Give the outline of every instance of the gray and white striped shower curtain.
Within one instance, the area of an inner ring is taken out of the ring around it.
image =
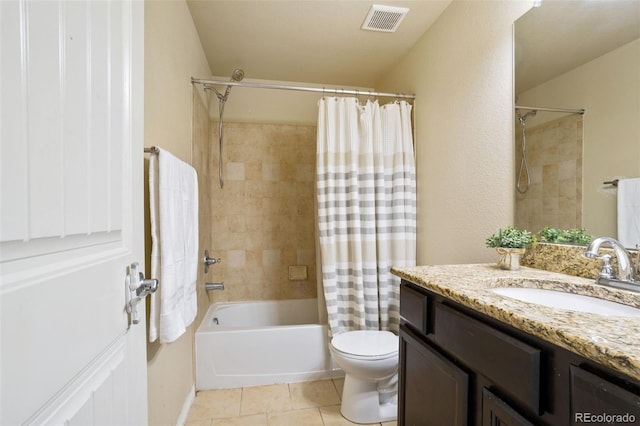
[[[332,336],[349,330],[374,329],[397,331],[399,324],[399,279],[390,273],[391,266],[414,266],[416,261],[416,191],[415,166],[411,126],[411,105],[404,101],[391,103],[380,107],[377,101],[360,105],[356,98],[333,98],[324,97],[319,102],[316,178],[318,234],[323,285]]]

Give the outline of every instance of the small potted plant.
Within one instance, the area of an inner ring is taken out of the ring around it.
[[[497,252],[501,255],[498,265],[500,268],[508,270],[517,270],[520,265],[520,256],[524,254],[527,248],[536,243],[536,236],[527,230],[521,230],[512,226],[508,226],[500,229],[486,240],[486,246],[490,248],[495,248]]]

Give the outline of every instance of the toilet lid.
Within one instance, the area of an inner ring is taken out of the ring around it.
[[[388,355],[398,352],[399,345],[397,336],[388,331],[370,330],[358,330],[343,333],[333,337],[331,343],[334,348],[341,352],[359,356],[372,357]]]

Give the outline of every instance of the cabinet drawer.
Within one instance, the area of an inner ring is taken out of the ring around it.
[[[414,327],[426,335],[427,333],[428,303],[427,305],[428,298],[426,295],[412,288],[405,284],[402,284],[400,290],[400,316]]]
[[[445,305],[439,304],[435,306],[435,340],[441,347],[470,368],[477,371],[497,385],[501,391],[524,405],[537,414],[541,414],[540,397],[541,351]]]
[[[640,417],[640,396],[605,379],[571,364],[570,368],[571,376],[571,424],[576,425],[588,423],[610,424],[635,423]],[[597,416],[610,416],[600,418]]]

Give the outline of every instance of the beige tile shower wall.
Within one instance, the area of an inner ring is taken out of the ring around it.
[[[516,193],[516,225],[536,233],[546,226],[552,226],[567,229],[582,227],[582,183],[583,141],[583,115],[571,115],[526,130],[526,154],[531,183],[529,190],[525,194]],[[518,123],[516,134],[516,170],[519,171],[522,154],[522,141],[521,130]],[[522,174],[521,187],[526,186],[526,173]]]
[[[211,163],[208,184],[211,194],[210,214],[202,221],[210,223],[210,256],[222,258],[222,263],[214,265],[205,277],[206,282],[224,282],[225,291],[210,291],[208,295],[211,302],[222,301],[289,299],[316,297],[316,280],[314,226],[314,186],[316,127],[299,125],[235,123],[224,122],[224,189],[219,188],[218,175],[218,122],[211,124]],[[307,280],[288,280],[289,266],[302,265],[307,267]]]

